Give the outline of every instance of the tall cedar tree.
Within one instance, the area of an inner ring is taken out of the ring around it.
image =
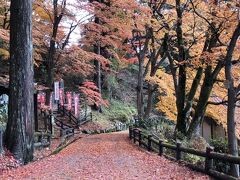
[[[124,0],[123,1],[105,0],[90,0],[89,6],[87,10],[94,15],[94,22],[91,21],[84,26],[82,42],[85,46],[93,50],[97,54],[104,56],[103,57],[117,60],[119,64],[126,63],[125,59],[128,52],[132,51],[130,43],[127,43],[131,36],[131,32],[134,28],[134,17],[140,9],[140,7],[135,0],[128,1]],[[96,74],[94,79],[101,93],[102,78],[104,80],[104,72],[102,72],[102,64],[95,60]]]
[[[24,163],[30,162],[33,158],[33,135],[34,131],[33,94],[34,89],[33,86],[33,72],[32,49],[33,51],[32,42],[32,0],[15,0],[11,2],[10,11],[11,11],[10,20],[10,27],[11,25],[10,34],[10,88],[9,111],[9,118],[6,131],[5,139],[6,143],[6,147],[13,153],[16,158]]]
[[[95,60],[94,62],[96,74],[95,75],[94,80],[99,90],[100,95],[101,94],[102,88],[102,83],[101,78],[102,80],[101,75],[102,77],[101,68],[101,63],[99,61]],[[94,53],[99,54],[97,55],[101,55],[101,48],[102,50],[100,43],[100,41],[98,41],[98,43],[97,41],[95,45],[94,43]],[[99,25],[100,25],[104,22],[101,22],[99,17],[95,13],[95,18],[94,22]],[[93,3],[94,1],[97,2],[102,3],[107,5],[110,3],[107,3],[101,0],[91,0],[88,2]],[[100,109],[101,112],[101,107],[95,107],[98,108]]]

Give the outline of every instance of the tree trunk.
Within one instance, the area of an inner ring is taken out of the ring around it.
[[[148,92],[147,107],[144,115],[144,119],[150,118],[149,117],[152,110],[152,105],[153,107],[152,103],[153,105],[153,100],[154,88],[152,84],[148,83]]]
[[[64,10],[65,10],[66,4],[66,0],[63,1],[62,4],[63,6],[61,10],[60,14],[58,14],[59,9],[58,6],[58,0],[53,0],[53,9],[54,19],[50,44],[48,52],[47,67],[47,85],[49,88],[49,89],[46,93],[46,104],[49,105],[50,103],[50,98],[51,90],[53,85],[54,77],[54,73],[55,63],[54,59],[56,51],[56,40],[58,32],[59,25],[62,19]]]
[[[235,118],[235,107],[236,94],[234,89],[233,80],[232,83],[230,83],[228,90],[228,100],[227,119],[227,126],[228,142],[228,146],[229,154],[230,154],[237,157],[238,155],[238,144],[236,135]],[[231,175],[235,177],[239,177],[239,165],[235,164],[231,164],[230,167],[230,171]],[[227,65],[226,68],[226,72],[230,72],[231,74],[231,67],[230,69]]]
[[[38,123],[38,103],[37,98],[38,94],[36,92],[34,95],[34,99],[33,97],[34,101],[34,127],[36,128],[34,128],[36,132],[37,132],[39,128]]]
[[[151,67],[150,74],[150,76],[151,78],[155,76],[158,70],[167,57],[167,53],[166,53],[168,49],[167,47],[167,43],[169,39],[169,36],[167,32],[164,36],[164,40],[162,44],[157,51],[155,45],[155,40],[154,33],[152,28],[150,28],[149,31],[151,35],[151,44],[153,48],[150,56],[149,61],[145,67],[144,78],[145,78],[148,72],[149,66]],[[157,86],[152,85],[151,82],[148,82],[148,90],[147,103],[147,107],[144,113],[144,119],[150,118],[149,117],[152,110],[153,102],[153,96],[155,92],[156,88],[155,87]],[[161,60],[160,58],[161,56]]]
[[[102,90],[101,75],[102,75],[101,70],[101,63],[97,60],[95,60],[94,63],[96,73],[94,77],[94,80],[99,90],[99,93],[102,94]],[[99,40],[94,46],[94,53],[100,55],[101,55],[101,45]],[[96,24],[100,24],[103,22],[101,22],[99,17],[97,17],[97,14],[94,21]],[[101,106],[98,107],[95,103],[94,107],[95,109],[100,111],[100,112],[102,111]],[[101,3],[105,3],[100,0],[89,0],[90,3],[93,3],[95,1]]]
[[[102,91],[101,88],[102,90],[101,83],[101,63],[98,61],[96,61],[96,78],[97,76],[96,80],[97,86],[99,90],[100,95]]]
[[[179,68],[179,75],[177,93],[176,97],[177,101],[176,102],[178,114],[177,113],[177,118],[176,131],[178,131],[182,133],[182,134],[186,134],[186,121],[184,113],[185,102],[186,94],[186,66],[185,64],[181,64]],[[185,54],[186,56],[183,42],[182,19],[181,0],[176,0],[176,4],[177,20],[177,25],[176,29],[177,37],[178,48],[179,52],[178,57],[178,62],[182,62],[186,59]]]
[[[47,70],[47,85],[49,88],[50,89],[46,91],[46,104],[49,105],[50,103],[50,98],[51,90],[53,85],[54,77],[54,58],[56,50],[55,46],[56,44],[55,40],[57,35],[58,28],[58,24],[54,23],[53,30],[52,39],[51,37],[50,45],[48,53],[48,57]]]
[[[187,135],[190,137],[195,134],[195,135],[199,135],[199,130],[205,114],[209,98],[213,88],[214,84],[219,73],[223,66],[223,62],[219,61],[217,65],[213,71],[212,70],[212,66],[207,66],[205,70],[205,77],[203,81],[203,86],[202,84],[200,94],[194,116],[192,121],[191,122],[187,132]],[[209,40],[207,35],[204,47],[203,52],[208,51],[206,52],[210,52],[212,48],[216,46],[217,40],[219,36],[219,34],[214,32],[213,31]],[[200,81],[199,77],[203,75],[203,70],[201,66],[198,70],[197,74],[193,82],[192,87],[193,89],[194,84],[198,83],[199,85]],[[189,106],[188,108],[188,101],[185,110],[188,115]],[[191,98],[191,93],[190,91],[189,97]],[[196,90],[195,88],[195,94],[196,92],[197,88]]]
[[[11,10],[10,23],[11,28],[10,31],[10,87],[9,110],[9,118],[7,126],[5,138],[6,146],[14,155],[17,159],[24,163],[30,162],[33,158],[33,143],[34,123],[33,90],[33,72],[32,49],[33,51],[32,42],[32,1],[28,0],[16,0],[11,2],[10,12]]]
[[[143,121],[144,106],[143,101],[143,85],[144,79],[143,75],[144,71],[144,60],[142,59],[145,59],[141,57],[139,60],[139,67],[138,78],[137,95],[137,104],[138,116],[140,123]]]
[[[146,34],[145,38],[146,38],[143,46],[141,47],[140,45],[139,50],[141,52],[138,52],[137,47],[135,50],[137,54],[138,60],[138,76],[137,92],[137,107],[138,115],[139,125],[141,125],[144,119],[144,102],[143,85],[145,76],[145,72],[148,70],[144,71],[144,59],[146,54],[148,50],[148,46],[151,38],[151,27],[150,29],[147,25],[146,28]],[[135,37],[139,38],[138,35]],[[133,36],[135,36],[134,34],[133,32]]]
[[[228,83],[228,100],[227,119],[227,123],[228,141],[228,145],[229,153],[234,156],[238,157],[238,144],[236,135],[235,118],[236,98],[237,94],[235,90],[233,77],[232,72],[232,56],[237,40],[240,35],[240,21],[235,31],[230,42],[225,60],[226,62],[225,71],[226,79]],[[234,164],[230,164],[230,171],[231,175],[238,178],[239,176],[239,165]]]
[[[97,75],[96,76],[96,80],[97,86],[99,90],[99,93],[102,94],[101,79],[101,63],[98,61],[96,61],[96,71]],[[100,55],[101,55],[101,48],[99,44],[97,47],[97,54]]]
[[[186,76],[185,65],[181,65],[179,69],[179,78],[178,83],[179,81],[178,88],[177,93],[178,93],[176,98],[177,100],[176,105],[177,103],[177,110],[178,114],[177,115],[177,119],[176,130],[180,132],[185,135],[186,133],[187,124],[186,120],[186,116],[184,111],[186,95]]]
[[[198,88],[203,75],[203,67],[201,66],[199,66],[196,75],[192,83],[191,88],[189,92],[186,104],[184,110],[183,114],[184,114],[186,120],[189,119],[190,115],[191,115],[191,111],[194,99],[195,96]],[[207,34],[207,38],[206,38],[203,50],[203,53],[208,50],[209,51],[210,51],[212,47],[210,46],[208,45],[210,45],[208,36]],[[213,38],[210,40],[215,42],[215,38]],[[215,45],[213,42],[212,45]],[[198,130],[197,131],[198,133]]]
[[[187,135],[190,137],[195,133],[196,133],[197,128],[201,125],[204,115],[205,114],[209,98],[213,88],[213,86],[219,73],[223,66],[224,62],[227,62],[228,54],[229,53],[228,51],[224,61],[219,61],[213,72],[211,66],[208,66],[205,71],[205,77],[204,82],[201,89],[200,95],[197,106],[196,108],[194,117],[189,127]],[[208,49],[208,51],[213,47],[215,46],[217,41],[217,37],[216,33],[214,33]],[[233,47],[232,51],[232,53],[234,49]]]
[[[200,83],[201,79],[202,79],[203,69],[202,67],[199,67],[196,75],[193,81],[189,94],[187,100],[186,105],[184,109],[184,113],[183,113],[185,117],[185,119],[188,119],[191,113],[192,105],[193,105],[194,97],[196,93]]]
[[[48,77],[47,82],[48,87],[51,89],[53,84],[54,74],[54,63],[55,47],[55,40],[51,40],[50,42],[50,46],[48,54],[48,58],[47,73]]]
[[[101,71],[101,63],[97,60],[94,61],[94,62],[96,73],[94,80],[95,79],[96,86],[98,87],[99,91],[99,92],[102,96],[102,89],[101,74],[102,74]],[[95,53],[99,55],[101,55],[101,48],[100,44],[96,46],[95,47]],[[100,112],[102,111],[101,106],[98,106],[98,108],[95,104],[95,109],[100,111]]]
[[[197,132],[199,125],[200,125],[206,110],[207,105],[210,95],[211,94],[214,82],[211,71],[212,67],[210,66],[209,65],[205,71],[205,76],[203,84],[201,89],[199,98],[197,106],[195,110],[195,112],[194,116],[187,133],[190,138],[193,134],[197,134]]]

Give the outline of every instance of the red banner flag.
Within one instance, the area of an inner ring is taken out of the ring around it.
[[[79,94],[76,94],[75,92],[74,97],[74,112],[76,117],[78,118],[79,116],[78,117],[79,113]]]
[[[60,101],[60,105],[63,106],[64,106],[64,93],[62,88],[61,87],[59,91]]]
[[[71,92],[67,92],[66,95],[67,93],[67,110],[70,111],[71,111],[72,107],[72,96]]]
[[[50,101],[49,105],[50,107],[50,111],[54,110],[53,109],[53,102],[52,104],[53,98],[53,93],[51,91],[50,97]]]
[[[38,96],[38,103],[40,103],[40,109],[43,109],[45,105],[46,100],[45,93],[39,93]]]

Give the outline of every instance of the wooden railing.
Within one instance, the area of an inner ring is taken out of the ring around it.
[[[0,127],[0,156],[3,152],[3,131]]]
[[[79,123],[77,118],[73,115],[71,111],[69,111],[64,107],[66,106],[60,106],[58,103],[58,112],[59,110],[60,114],[61,112],[64,117],[65,115],[69,117],[69,121],[74,124],[77,126],[75,127],[79,127]]]
[[[55,124],[59,127],[60,127],[60,134],[61,138],[63,136],[73,136],[75,132],[74,133],[74,128],[64,123],[60,120],[58,118],[54,117]]]
[[[213,160],[218,160],[233,164],[240,164],[240,157],[235,157],[227,154],[223,154],[219,153],[213,151],[213,148],[209,147],[207,147],[205,152],[189,148],[183,147],[182,148],[181,143],[176,143],[176,145],[172,145],[164,142],[163,140],[159,139],[158,139],[150,134],[146,134],[141,131],[141,129],[135,128],[134,128],[130,126],[129,129],[129,137],[134,143],[138,142],[139,146],[144,147],[149,151],[153,151],[158,152],[159,156],[163,156],[163,155],[173,160],[184,162],[187,166],[195,170],[205,173],[218,179],[230,180],[234,180],[238,179],[234,177],[214,170],[213,165]],[[200,167],[196,165],[191,164],[187,162],[183,161],[182,156],[183,153],[186,153],[198,156],[205,158],[205,160],[204,167]],[[169,155],[164,154],[164,149],[169,149],[175,152],[175,157],[167,156]]]
[[[51,142],[51,140],[52,134],[47,132],[39,131],[37,132],[36,133],[35,131],[34,136],[36,140],[34,143],[34,148],[35,148],[44,147],[42,148],[50,146]]]
[[[83,124],[89,121],[92,121],[92,113],[88,114],[85,114],[85,116],[81,118],[82,117],[78,118],[74,116],[72,112],[67,110],[65,107],[66,106],[62,106],[58,105],[58,112],[59,110],[60,114],[61,112],[64,117],[65,115],[69,117],[69,121],[74,123],[76,126],[77,127],[78,127]]]

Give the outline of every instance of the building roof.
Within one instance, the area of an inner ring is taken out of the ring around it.
[[[236,131],[238,132],[236,132],[239,138],[240,136],[240,108],[237,108],[235,116],[236,118]]]
[[[9,76],[5,75],[0,75],[0,86],[5,87],[3,88],[8,88]]]
[[[1,61],[0,59],[0,87],[7,89],[8,89],[9,85],[9,68],[8,61],[3,60]],[[39,83],[36,83],[34,86],[36,91],[44,91],[48,89],[49,89],[49,88]]]
[[[8,61],[4,60],[1,60],[0,58],[0,68],[1,66],[0,71],[0,86],[5,87],[3,88],[7,88],[8,87],[9,79],[9,72],[8,74],[9,70]]]

